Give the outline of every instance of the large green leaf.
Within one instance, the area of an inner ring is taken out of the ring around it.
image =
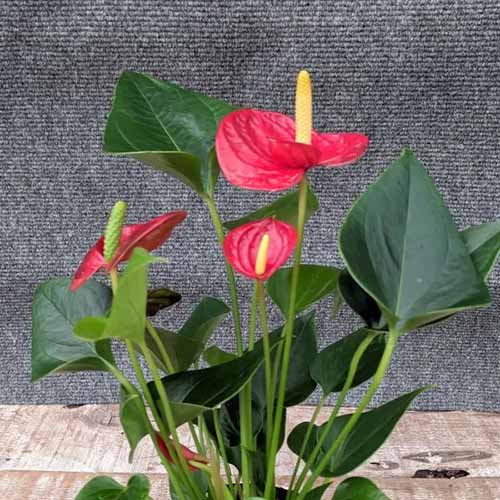
[[[299,199],[298,190],[280,197],[272,203],[245,216],[236,220],[225,222],[224,225],[226,229],[230,230],[249,222],[258,220],[269,217],[275,217],[279,220],[286,222],[297,227],[298,199]],[[313,191],[309,187],[307,196],[306,213],[306,222],[319,208],[319,203]]]
[[[105,338],[119,338],[132,340],[142,344],[146,323],[146,310],[148,295],[147,285],[148,281],[148,266],[153,263],[162,261],[162,259],[151,255],[145,250],[141,248],[135,248],[124,271],[119,280],[117,289],[112,302],[111,311],[108,318],[100,317],[86,317],[76,323],[74,330],[75,335],[85,340],[95,341]]]
[[[195,418],[208,410],[214,409],[237,394],[254,374],[263,361],[263,352],[262,345],[257,345],[254,350],[246,353],[232,361],[212,367],[196,370],[179,372],[163,378],[162,382],[170,400],[176,425],[180,425]],[[161,407],[157,390],[154,383],[150,381],[148,385],[160,411]],[[275,338],[271,343],[273,349],[280,340]]]
[[[115,90],[112,110],[109,115],[104,136],[104,152],[131,156],[155,168],[174,176],[201,194],[212,194],[218,171],[213,158],[209,158],[218,124],[222,117],[234,109],[231,105],[219,100],[210,98],[197,92],[190,91],[168,82],[162,82],[144,74],[126,71],[122,74]]]
[[[107,362],[114,363],[108,340],[94,343],[85,342],[73,336],[74,325],[82,318],[91,315],[105,315],[111,306],[112,294],[108,287],[90,279],[74,293],[69,290],[71,280],[67,278],[58,278],[45,282],[38,286],[34,296],[32,315],[32,380],[36,381],[53,372],[60,371],[77,371],[96,370],[107,371]]]
[[[233,353],[225,351],[221,349],[217,346],[213,345],[205,350],[203,354],[203,358],[209,366],[213,366],[228,362],[233,360],[237,358],[237,355]]]
[[[148,428],[144,419],[144,413],[143,404],[139,393],[129,393],[123,386],[121,389],[120,414],[120,420],[124,431],[130,446],[129,463],[132,463],[135,450],[139,442],[149,433]]]
[[[425,387],[408,393],[373,410],[363,413],[346,439],[333,455],[328,465],[322,472],[322,477],[337,477],[348,473],[363,463],[383,444],[415,397],[430,387]],[[352,415],[342,415],[336,419],[311,468],[316,467],[333,444],[349,420]],[[295,454],[300,453],[305,438],[308,422],[303,422],[294,428],[288,439],[288,445]],[[322,426],[314,426],[309,439],[303,457],[307,461],[326,424]]]
[[[450,215],[432,181],[411,151],[406,150],[353,206],[340,231],[340,251],[351,275],[378,303],[392,326],[402,333],[465,309],[485,306],[490,303],[490,296]]]
[[[377,486],[369,479],[360,477],[350,477],[342,482],[337,488],[335,492],[332,500],[390,500],[387,496],[379,490]]]
[[[337,282],[340,271],[339,269],[329,266],[309,264],[300,264],[296,303],[296,312],[299,313],[318,301],[335,292],[337,287]],[[282,268],[275,272],[267,282],[267,290],[271,298],[278,306],[284,315],[287,315],[289,308],[290,292],[293,270],[292,266],[287,268]]]
[[[139,474],[130,477],[126,487],[109,477],[105,476],[98,476],[89,481],[77,495],[76,500],[151,500],[150,494],[150,483],[146,476]]]
[[[322,388],[325,394],[341,391],[346,380],[351,361],[356,351],[365,338],[372,333],[370,330],[362,328],[354,332],[329,346],[320,352],[315,358],[310,369],[311,376]],[[374,338],[359,361],[358,367],[351,388],[358,386],[373,376],[377,369],[385,347],[385,336],[381,334]]]
[[[486,280],[497,260],[500,252],[500,221],[493,222],[472,226],[460,232],[460,234],[467,248],[476,268],[483,279]],[[380,309],[375,300],[362,289],[350,275],[347,270],[343,270],[339,277],[339,290],[347,304],[362,317],[368,327],[375,329],[386,329],[387,325]]]
[[[480,275],[486,280],[488,277],[500,254],[500,220],[470,227],[460,233],[463,239],[473,261]]]

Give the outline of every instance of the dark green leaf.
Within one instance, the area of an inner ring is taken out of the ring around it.
[[[173,374],[163,378],[162,382],[169,397],[177,426],[193,419],[206,411],[217,407],[237,394],[248,381],[263,362],[263,350],[261,345],[257,345],[253,351],[244,354],[233,361],[205,369],[186,371]],[[161,408],[155,384],[151,382],[148,385],[160,410]],[[279,341],[274,340],[272,344],[273,349]]]
[[[147,301],[147,307],[146,312],[147,316],[151,317],[155,316],[158,312],[175,304],[181,300],[181,295],[178,293],[167,288],[159,288],[159,289],[148,290]]]
[[[389,498],[379,490],[377,486],[369,479],[360,477],[350,477],[342,482],[337,488],[335,492],[332,500],[389,500]]]
[[[311,365],[317,354],[317,350],[316,335],[314,321],[314,312],[311,312],[301,317],[297,318],[294,323],[293,337],[292,344],[285,396],[285,406],[294,406],[305,400],[313,392],[316,387],[316,383],[310,374],[309,370]],[[253,383],[253,391],[255,396],[265,403],[265,374],[264,367],[261,367],[254,376]],[[280,338],[283,327],[281,327],[271,332],[270,337],[273,342]],[[274,358],[277,353],[272,354],[273,366],[276,361]],[[261,340],[256,344],[260,346]]]
[[[322,472],[322,477],[337,477],[348,473],[360,465],[366,460],[383,444],[415,397],[430,387],[425,387],[404,395],[377,408],[362,414],[349,435],[330,460],[329,464]],[[316,467],[333,444],[352,415],[342,415],[336,419],[312,467]],[[298,454],[301,450],[305,437],[308,422],[303,422],[293,429],[288,439],[288,445],[293,452]],[[325,425],[315,426],[306,445],[306,450],[303,456],[305,460],[309,457]]]
[[[375,329],[380,329],[387,328],[386,322],[381,310],[375,300],[363,290],[351,276],[347,270],[342,270],[339,277],[338,283],[340,293],[345,301],[364,321],[368,328]]]
[[[294,191],[279,198],[275,201],[268,205],[243,217],[236,220],[225,222],[224,227],[229,230],[233,229],[245,223],[275,216],[279,220],[286,222],[297,227],[298,199],[298,191]],[[306,222],[319,208],[319,203],[313,191],[309,187],[308,192],[306,210]]]
[[[340,251],[351,275],[379,304],[390,323],[401,333],[465,309],[486,306],[491,300],[488,290],[476,269],[450,215],[432,181],[411,151],[406,150],[354,205],[341,228],[340,237]]]
[[[233,360],[237,358],[236,354],[224,351],[218,347],[214,345],[205,350],[203,357],[208,364],[208,365],[213,366],[228,362]]]
[[[75,500],[151,500],[149,495],[150,491],[150,483],[146,476],[139,474],[130,477],[127,486],[123,486],[112,478],[104,476],[95,477],[86,484],[77,496]]]
[[[156,169],[166,172],[182,181],[200,194],[212,193],[216,176],[214,164],[209,159],[209,152],[213,145],[218,124],[222,117],[235,108],[222,101],[210,98],[199,93],[190,91],[168,82],[160,82],[145,74],[130,72],[123,72],[116,87],[112,110],[108,117],[104,138],[104,150],[109,153],[127,155],[140,160]]]
[[[53,372],[60,371],[79,371],[94,370],[107,371],[107,362],[114,363],[108,340],[95,343],[91,343],[80,340],[73,335],[74,325],[81,319],[87,316],[100,315],[105,315],[111,306],[112,294],[109,288],[93,280],[89,280],[74,293],[69,290],[70,278],[60,278],[48,281],[38,286],[34,296],[32,319],[32,380],[36,381]]]
[[[120,421],[130,446],[129,463],[132,463],[135,450],[139,442],[149,433],[148,428],[144,420],[144,411],[142,401],[138,393],[128,393],[125,388],[121,387],[120,415]]]
[[[204,496],[200,500],[207,498],[213,499],[207,495],[209,488],[209,476],[202,471],[196,470],[191,473],[191,476],[194,480],[197,485]],[[179,493],[175,490],[171,480],[170,485],[169,492],[172,500],[181,500],[181,498],[185,498],[189,499],[192,494],[190,490],[186,486],[184,482],[180,482],[180,486],[184,495],[179,497]]]
[[[74,329],[75,335],[86,340],[96,340],[110,337],[134,340],[139,343],[143,342],[146,322],[147,289],[148,273],[148,266],[152,263],[161,261],[162,259],[152,256],[145,250],[137,247],[133,252],[124,271],[119,280],[118,287],[112,302],[111,311],[107,319],[101,317],[85,318],[77,322]]]
[[[321,500],[323,493],[331,486],[330,483],[327,483],[322,485],[315,488],[307,493],[304,500]]]
[[[155,328],[162,344],[170,358],[176,371],[182,371],[186,370],[190,367],[194,360],[198,358],[199,354],[204,348],[203,344],[193,339],[159,328]],[[167,373],[168,370],[162,357],[161,352],[153,338],[147,330],[145,336],[146,344],[155,358],[158,367]]]
[[[500,254],[500,220],[470,227],[460,233],[475,265],[480,275],[485,279],[488,277]]]
[[[362,328],[334,343],[320,352],[313,361],[310,370],[311,376],[322,388],[325,394],[341,391],[346,380],[352,358],[360,345],[367,336],[371,334],[370,330]],[[356,387],[373,376],[376,371],[385,348],[385,336],[381,334],[374,338],[362,357],[361,357],[351,388]]]
[[[204,346],[208,341],[212,333],[222,320],[230,311],[227,305],[223,302],[217,299],[205,296],[192,313],[180,330],[178,334],[199,342]]]
[[[300,264],[297,292],[296,307],[296,312],[299,313],[311,305],[336,291],[338,277],[340,270],[333,267],[309,264]],[[284,315],[287,315],[289,308],[290,292],[293,268],[290,267],[286,268],[282,268],[275,272],[267,282],[267,290],[271,298],[278,306]]]

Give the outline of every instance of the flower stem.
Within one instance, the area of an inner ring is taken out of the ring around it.
[[[297,289],[303,241],[306,212],[308,184],[306,173],[300,181],[299,188],[298,219],[297,224],[298,239],[294,257],[294,263],[292,273],[289,307],[287,322],[283,330],[284,344],[278,393],[271,443],[268,458],[266,484],[264,498],[274,498],[274,473],[276,456],[278,449],[278,445],[281,428],[281,424],[284,406],[286,385],[288,373],[296,310],[296,305]]]
[[[225,259],[226,272],[230,291],[232,313],[235,331],[237,352],[240,357],[243,353],[243,345],[241,328],[240,309],[239,311],[238,297],[234,272],[229,262]],[[217,236],[219,242],[222,246],[225,236],[223,225],[213,198],[207,197],[205,200],[208,207]]]
[[[299,490],[305,479],[308,472],[312,467],[318,454],[321,450],[324,443],[325,442],[348,392],[352,385],[360,361],[363,355],[373,340],[380,333],[376,332],[371,332],[360,344],[356,350],[351,360],[347,376],[342,389],[337,399],[336,404],[321,433],[321,434],[309,456],[294,489]],[[309,438],[306,434],[300,455],[303,454]]]
[[[398,332],[390,329],[385,348],[377,370],[369,387],[356,410],[352,415],[343,429],[335,441],[325,454],[318,465],[314,470],[300,494],[297,500],[303,500],[325,468],[329,463],[334,454],[352,430],[361,416],[366,407],[372,399],[382,380],[388,367],[398,339]]]
[[[170,357],[162,342],[160,337],[157,331],[149,320],[146,319],[146,328],[148,332],[151,336],[157,346],[160,353],[167,369],[170,375],[176,372],[176,370]]]
[[[256,292],[259,304],[263,346],[265,374],[266,396],[267,415],[266,432],[266,453],[269,452],[273,430],[273,412],[274,402],[273,379],[271,354],[267,316],[267,310],[265,296],[265,289],[263,284],[261,281],[257,281],[256,286]]]
[[[226,451],[219,419],[219,410],[215,409],[212,411],[214,428],[215,430],[217,446],[219,448],[220,454],[223,460],[223,464],[226,476],[227,482],[228,480],[230,490],[234,493],[234,482]]]

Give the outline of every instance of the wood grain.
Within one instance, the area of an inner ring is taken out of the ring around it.
[[[70,408],[59,406],[0,406],[0,425],[3,430],[0,449],[0,498],[17,498],[31,500],[72,499],[82,484],[95,474],[112,474],[125,482],[128,475],[133,472],[147,473],[154,482],[154,500],[166,499],[165,481],[162,468],[151,445],[146,439],[139,445],[133,465],[128,463],[129,449],[118,419],[118,408],[114,405],[88,405]],[[438,412],[409,412],[403,418],[383,448],[370,458],[369,462],[356,470],[356,475],[364,475],[376,481],[393,500],[500,500],[500,413]],[[463,469],[470,475],[459,479],[417,479],[413,477],[419,469]],[[284,484],[294,464],[294,457],[285,448],[279,458],[277,473]],[[312,411],[311,407],[299,407],[290,411],[289,428],[308,419]],[[329,414],[327,409],[322,415],[322,420]],[[183,432],[184,443],[190,443]]]

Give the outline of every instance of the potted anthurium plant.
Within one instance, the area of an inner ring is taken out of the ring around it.
[[[204,297],[177,333],[158,327],[154,314],[180,300],[180,294],[166,288],[148,289],[148,267],[164,262],[152,254],[184,220],[188,213],[180,209],[138,224],[125,225],[126,205],[120,201],[113,207],[103,235],[92,245],[72,278],[54,278],[38,286],[33,303],[32,377],[35,381],[55,372],[97,370],[114,374],[121,387],[120,419],[132,453],[145,437],[149,438],[169,476],[171,498],[183,500],[212,499],[379,500],[388,498],[371,480],[348,475],[369,458],[384,442],[415,397],[430,387],[418,388],[376,408],[368,407],[387,369],[400,337],[469,309],[488,306],[492,300],[485,283],[500,251],[500,221],[490,222],[459,231],[428,173],[410,150],[405,150],[355,203],[344,219],[338,239],[343,268],[301,262],[304,225],[320,205],[308,182],[313,167],[339,167],[357,161],[368,148],[368,137],[357,133],[319,133],[312,129],[312,94],[309,74],[303,71],[298,75],[295,118],[274,112],[235,108],[228,104],[139,73],[125,72],[118,83],[103,139],[106,153],[129,156],[175,177],[194,190],[208,207],[226,266],[231,306],[216,298]],[[235,221],[221,222],[214,194],[220,171],[231,184],[243,189],[274,192],[291,190],[268,205]],[[312,307],[334,295],[335,310],[346,305],[359,314],[362,326],[318,352]],[[150,499],[150,486],[147,477],[137,474],[124,486],[107,477],[94,478],[78,493],[77,499]],[[285,436],[286,410],[305,401],[317,387],[322,394],[310,422],[302,422]],[[219,321],[231,312],[236,352],[226,352],[208,342]],[[277,454],[285,442],[297,458],[289,480],[281,484],[275,473]],[[248,321],[242,321],[235,272],[255,284]],[[125,346],[136,377],[130,381],[115,363],[111,339]],[[366,391],[353,414],[339,414],[349,390],[365,382]],[[271,305],[282,313],[282,324],[271,330],[266,316]],[[195,444],[182,443],[177,429],[184,424]],[[325,423],[317,425],[320,409],[327,414]],[[96,279],[98,270],[108,274],[110,287],[104,277]],[[336,396],[334,407],[325,407],[331,396]],[[292,266],[284,267],[293,254]]]

